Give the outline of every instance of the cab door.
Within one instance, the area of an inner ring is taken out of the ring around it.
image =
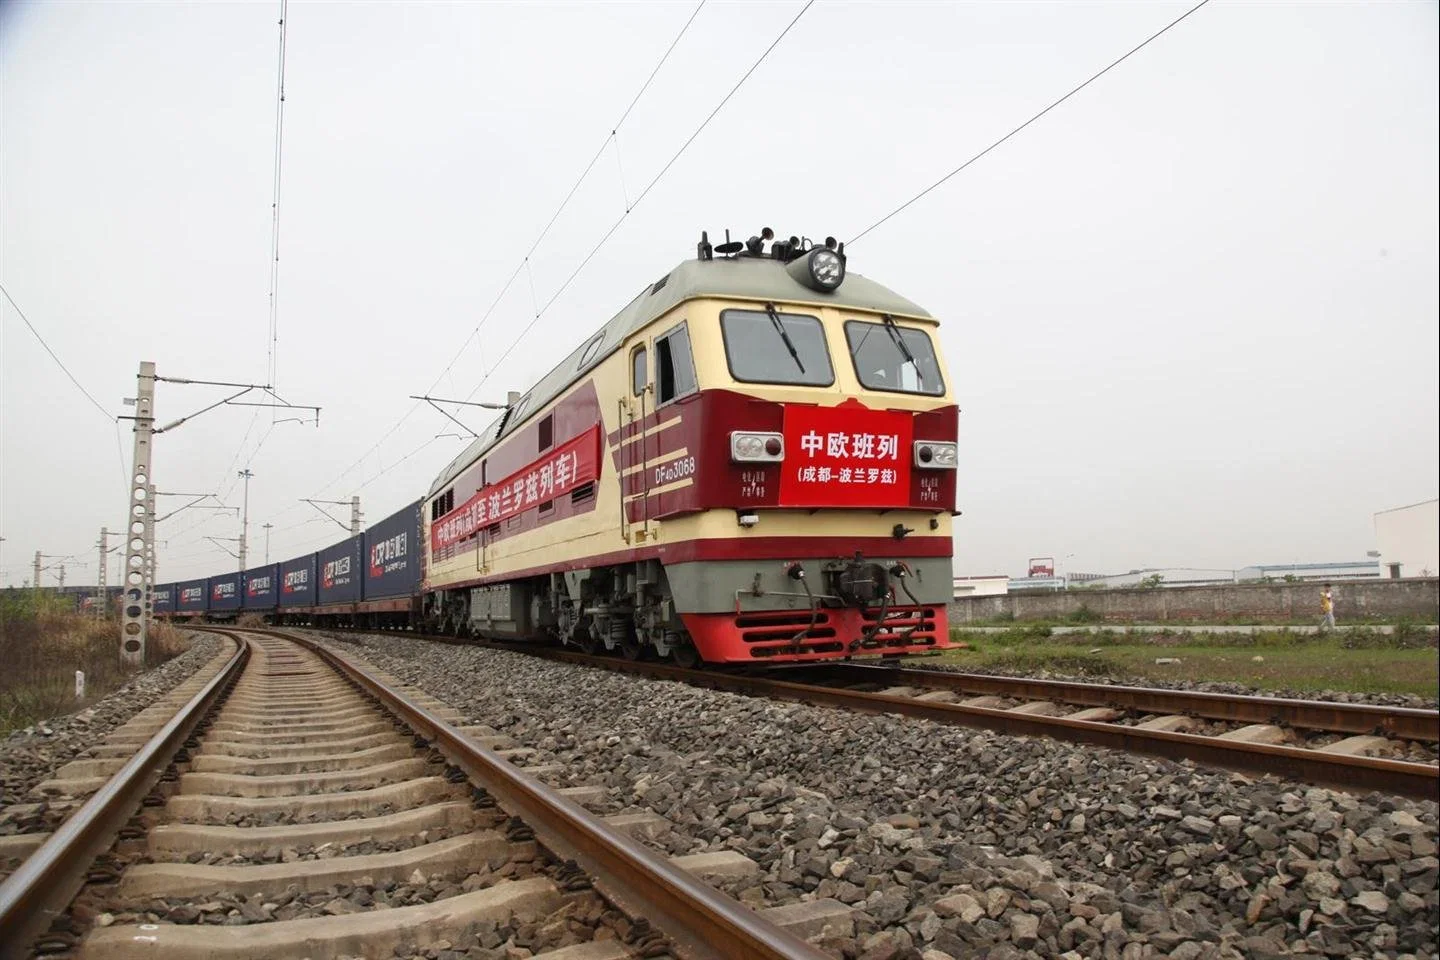
[[[618,479],[620,496],[620,516],[622,536],[627,543],[644,539],[648,532],[648,524],[637,531],[630,519],[629,500],[627,492],[632,484],[628,477],[635,476],[638,483],[644,484],[646,478],[644,466],[648,458],[647,448],[649,440],[644,434],[644,420],[652,408],[653,387],[650,374],[651,343],[646,338],[630,347],[628,385],[619,402],[619,418],[621,426]],[[640,426],[640,437],[630,440],[627,428],[638,422]],[[643,504],[645,492],[642,487],[638,493]]]

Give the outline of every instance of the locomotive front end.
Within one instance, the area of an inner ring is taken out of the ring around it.
[[[690,405],[635,426],[640,449],[630,461],[656,465],[632,475],[629,523],[697,508],[683,523],[684,539],[665,549],[664,568],[670,598],[698,655],[708,662],[775,662],[924,653],[949,646],[946,607],[952,592],[952,515],[956,496],[957,410],[935,340],[937,322],[920,308],[861,276],[846,276],[844,251],[831,244],[797,249],[778,244],[779,253],[706,262],[702,246],[701,264],[729,278],[737,295],[690,304],[686,313],[701,388]]]

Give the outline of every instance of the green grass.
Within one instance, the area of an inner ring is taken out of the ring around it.
[[[1398,693],[1434,698],[1440,695],[1440,667],[1430,634],[1420,629],[1385,635],[1359,628],[1323,636],[1298,634],[1280,629],[1249,635],[1219,634],[1174,635],[1144,631],[1103,631],[1096,634],[1050,635],[1047,628],[1024,624],[1002,634],[981,634],[956,630],[951,634],[971,647],[942,654],[942,660],[974,667],[1028,673],[1043,671],[1144,683],[1163,680],[1235,682],[1259,689],[1298,691],[1341,690],[1362,693]],[[1179,664],[1155,664],[1156,658],[1175,658]]]
[[[131,675],[119,662],[119,623],[113,619],[98,619],[75,613],[66,599],[35,595],[32,591],[7,590],[0,593],[0,655],[4,661],[0,674],[0,737],[41,720],[84,708],[125,683]],[[152,624],[146,651],[146,665],[152,667],[189,648],[183,634],[166,624]],[[74,695],[74,674],[77,669],[86,673],[86,699],[77,701]]]
[[[1085,604],[1066,617],[1038,618],[1017,618],[1011,613],[966,622],[959,625],[958,629],[975,628],[1010,627],[1022,624],[1047,627],[1078,626],[1106,623],[1123,630],[1136,623],[1156,624],[1154,620],[1127,621],[1115,620],[1107,621]],[[1320,618],[1317,613],[1313,616],[1285,618],[1263,618],[1252,616],[1237,616],[1212,618],[1202,622],[1175,621],[1176,625],[1193,626],[1315,626]],[[1413,623],[1435,625],[1439,622],[1435,616],[1421,618],[1369,615],[1341,617],[1343,624],[1373,626]]]

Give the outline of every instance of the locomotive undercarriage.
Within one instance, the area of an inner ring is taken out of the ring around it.
[[[608,651],[630,658],[657,657],[691,665],[703,660],[736,662],[802,656],[824,657],[922,652],[943,642],[950,580],[949,558],[893,558],[874,561],[857,555],[850,558],[693,562],[664,566],[657,560],[563,572],[505,583],[432,593],[426,599],[426,617],[429,628],[449,635],[504,639],[546,639],[590,652]]]
[[[652,560],[631,564],[572,571],[504,583],[431,594],[427,599],[426,618],[432,628],[449,635],[499,639],[546,638],[591,652],[617,652],[633,660],[647,654],[691,664],[698,659],[673,602],[661,563]]]

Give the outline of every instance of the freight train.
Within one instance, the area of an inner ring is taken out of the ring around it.
[[[937,321],[916,304],[848,269],[843,243],[776,238],[768,228],[755,238],[712,245],[703,232],[694,257],[660,277],[521,396],[437,476],[425,496],[365,532],[321,551],[257,569],[155,588],[154,607],[159,616],[227,618],[249,611],[281,623],[421,629],[463,637],[528,639],[694,663],[768,663],[911,654],[946,648],[956,487],[958,411],[935,339]]]

